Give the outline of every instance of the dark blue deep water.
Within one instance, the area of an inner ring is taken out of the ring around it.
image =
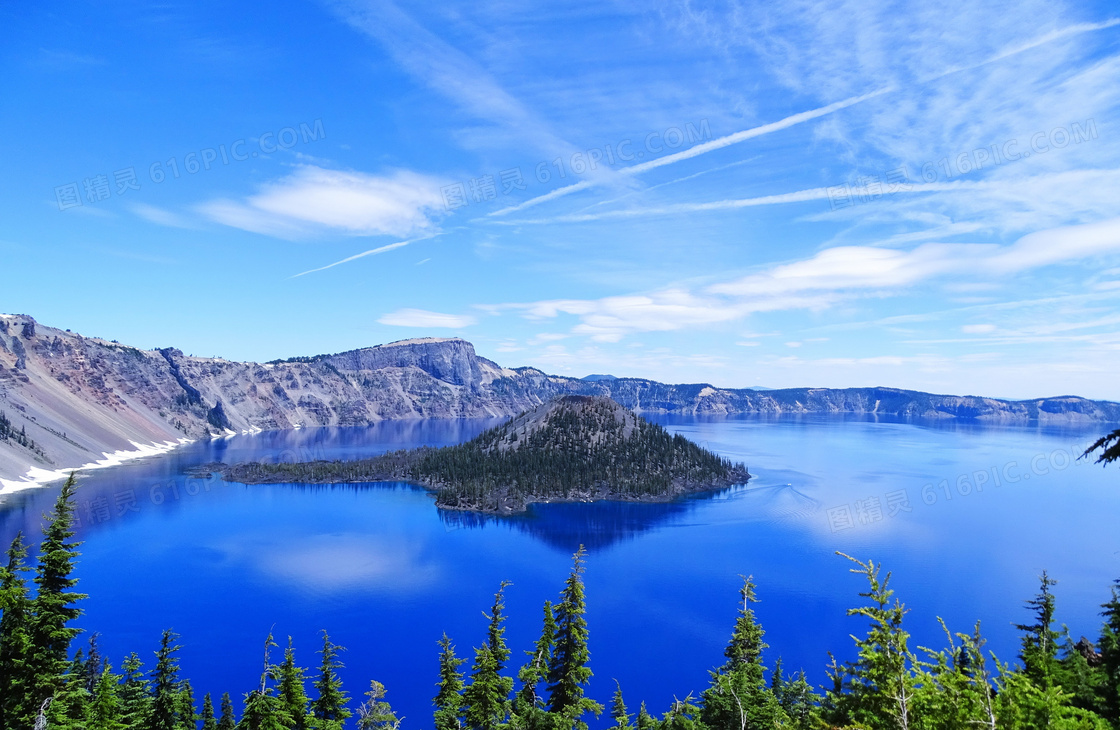
[[[190,445],[169,455],[85,475],[79,493],[80,589],[89,594],[80,626],[95,633],[114,662],[133,649],[149,660],[164,627],[181,633],[183,673],[193,679],[197,695],[229,691],[237,700],[260,680],[262,642],[271,629],[282,643],[291,635],[302,664],[316,666],[320,628],[345,647],[347,690],[359,697],[374,677],[384,683],[407,728],[430,728],[430,698],[435,694],[437,641],[446,631],[464,656],[484,640],[487,610],[500,580],[508,579],[508,637],[518,665],[539,631],[541,603],[557,596],[578,545],[589,548],[586,574],[594,697],[606,703],[618,678],[633,709],[642,698],[659,714],[673,698],[703,689],[709,669],[719,664],[735,618],[740,573],[756,580],[771,663],[780,653],[787,669],[805,668],[814,684],[823,682],[828,649],[850,658],[850,634],[864,631],[862,621],[844,616],[863,586],[835,550],[883,562],[892,572],[916,645],[942,646],[939,615],[956,631],[969,631],[977,618],[1000,657],[1012,659],[1018,646],[1012,623],[1027,618],[1021,602],[1037,589],[1037,574],[1044,568],[1058,579],[1059,621],[1095,640],[1110,581],[1120,576],[1120,469],[1106,469],[1074,458],[1103,430],[1065,430],[819,417],[775,420],[662,417],[664,425],[730,458],[745,461],[754,477],[747,486],[664,505],[605,503],[537,506],[525,517],[496,519],[438,511],[428,493],[402,485],[246,486],[183,476],[186,467],[213,460],[345,458],[423,444],[449,444],[469,438],[494,422],[454,421],[392,422],[369,428],[264,433]],[[7,543],[19,529],[36,536],[58,488],[44,488],[11,495],[0,506],[0,537]]]

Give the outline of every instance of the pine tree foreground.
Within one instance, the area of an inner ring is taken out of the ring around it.
[[[854,661],[831,664],[831,686],[822,696],[813,691],[802,671],[787,676],[778,658],[767,680],[765,633],[754,612],[757,590],[752,578],[743,578],[736,622],[721,665],[710,672],[710,683],[695,700],[693,694],[674,700],[659,719],[642,702],[632,715],[616,682],[609,715],[616,730],[733,730],[846,728],[868,730],[1039,730],[1120,730],[1120,581],[1112,586],[1097,644],[1054,627],[1056,581],[1043,573],[1038,595],[1026,602],[1033,619],[1017,626],[1022,633],[1021,667],[1004,662],[985,650],[979,623],[968,633],[953,633],[943,624],[947,648],[911,650],[904,624],[907,608],[896,598],[880,565],[843,555],[869,587],[859,595],[867,602],[847,612],[868,622],[867,635],[855,638]],[[204,695],[199,713],[190,681],[179,676],[177,634],[164,631],[150,672],[135,652],[123,658],[116,673],[92,636],[87,647],[71,653],[81,599],[72,573],[78,545],[72,540],[74,477],[70,477],[48,517],[37,565],[29,566],[23,536],[16,536],[0,569],[0,730],[199,730],[279,730],[341,730],[348,727],[399,730],[403,722],[388,703],[385,685],[372,679],[363,702],[353,708],[339,674],[341,649],[324,630],[319,672],[309,681],[290,639],[279,665],[270,658],[277,645],[270,632],[264,643],[262,674],[244,697],[240,721],[228,692],[222,695],[217,710],[210,694]],[[546,601],[541,635],[514,678],[507,669],[511,653],[504,640],[505,581],[500,585],[489,615],[485,641],[479,648],[467,683],[450,637],[441,638],[433,722],[436,730],[586,730],[588,713],[598,716],[604,708],[586,695],[592,676],[583,578],[586,554],[581,546],[556,604]],[[24,575],[34,572],[35,595]]]

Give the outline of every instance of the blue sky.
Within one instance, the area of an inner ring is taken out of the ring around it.
[[[1075,394],[1120,400],[1115,372],[1120,340],[1120,13],[1112,3],[650,2],[472,3],[280,2],[265,5],[104,3],[0,6],[0,166],[0,311],[31,314],[44,323],[146,347],[176,345],[188,353],[254,360],[336,351],[418,336],[462,336],[501,364],[580,376],[594,372],[731,386],[888,386],[1011,397]]]

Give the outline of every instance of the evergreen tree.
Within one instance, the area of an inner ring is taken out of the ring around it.
[[[308,710],[309,701],[306,691],[305,671],[295,663],[292,639],[289,635],[288,645],[285,651],[283,663],[275,668],[274,677],[277,683],[277,691],[285,712],[291,719],[291,730],[308,730],[310,717]]]
[[[212,699],[210,693],[205,693],[203,700],[200,718],[202,724],[200,730],[218,730],[218,722],[214,710]]]
[[[471,683],[464,692],[465,717],[468,727],[478,730],[494,730],[505,722],[510,709],[509,696],[513,686],[513,679],[501,675],[511,654],[504,641],[504,590],[510,583],[503,580],[495,596],[489,623],[487,641],[483,646],[475,650],[475,660],[472,668]]]
[[[271,649],[277,646],[271,631],[265,640],[262,672],[259,687],[246,694],[244,711],[238,727],[247,730],[288,730],[293,722],[282,701],[274,692],[268,681],[274,675],[276,668],[271,664],[270,657]]]
[[[189,681],[185,679],[180,683],[177,696],[178,702],[178,714],[179,730],[197,730],[198,717],[195,711],[195,705],[193,695],[193,689]]]
[[[245,695],[244,706],[242,717],[236,727],[240,730],[287,730],[290,726],[288,716],[281,706],[278,698],[269,690],[255,689]]]
[[[1098,450],[1101,452],[1098,456],[1095,463],[1108,464],[1120,459],[1120,429],[1116,429],[1105,436],[1100,438],[1084,451],[1080,458],[1083,458]]]
[[[908,647],[909,634],[901,628],[906,609],[897,599],[891,604],[894,591],[889,588],[890,572],[880,579],[881,566],[871,561],[863,563],[850,556],[837,552],[858,566],[849,571],[864,576],[869,584],[869,590],[858,595],[870,600],[871,605],[848,609],[848,616],[865,616],[872,624],[865,639],[856,639],[857,661],[840,666],[833,665],[834,690],[827,695],[832,716],[828,719],[835,724],[858,724],[874,730],[905,730],[912,727],[910,702],[914,691],[914,681],[911,669],[914,658]]]
[[[765,685],[764,676],[766,670],[762,660],[762,652],[768,646],[763,641],[764,631],[756,619],[752,606],[756,601],[755,586],[751,578],[745,577],[740,592],[742,604],[731,639],[725,651],[726,661],[722,667],[711,673],[711,686],[703,693],[701,719],[708,727],[719,730],[750,730],[774,727],[783,714],[775,696]]]
[[[645,702],[642,700],[635,721],[635,726],[636,730],[652,730],[657,727],[657,721],[648,711]]]
[[[221,714],[217,724],[218,730],[235,730],[237,724],[231,699],[229,693],[227,692],[223,694],[221,701]]]
[[[783,671],[783,661],[780,655],[776,660],[774,669],[771,675],[770,688],[775,697],[780,698],[782,694],[785,683],[785,679]]]
[[[7,553],[7,564],[0,568],[0,728],[15,727],[19,719],[28,715],[27,692],[30,677],[27,664],[30,647],[31,600],[26,581],[21,574],[31,571],[26,562],[28,552],[22,538],[22,533],[17,533]]]
[[[948,640],[948,647],[940,651],[923,648],[929,659],[915,661],[915,687],[911,702],[911,716],[916,726],[936,730],[963,730],[976,727],[995,728],[997,721],[991,695],[992,678],[987,672],[982,653],[978,650],[983,644],[977,624],[973,641],[965,634],[956,634],[965,643],[958,647],[953,635],[941,621],[941,626]]]
[[[1013,671],[1006,665],[998,664],[998,676],[996,681],[995,710],[999,730],[1037,730],[1043,728],[1047,730],[1110,730],[1109,725],[1104,719],[1091,712],[1069,706],[1070,695],[1054,683],[1041,686],[1032,681],[1026,673]]]
[[[515,715],[527,721],[530,716],[544,713],[544,703],[538,692],[539,683],[548,679],[550,662],[555,643],[556,626],[552,602],[547,600],[544,605],[542,632],[533,649],[525,652],[528,659],[518,672],[518,679],[521,683],[521,688],[515,697],[512,710]]]
[[[438,643],[440,648],[438,693],[432,701],[435,707],[434,718],[435,730],[459,730],[462,726],[461,718],[464,710],[463,692],[464,686],[463,675],[459,668],[466,661],[456,656],[454,647],[446,632]]]
[[[587,730],[587,725],[581,719],[588,710],[597,716],[603,710],[602,705],[584,696],[584,687],[590,680],[592,672],[587,665],[590,658],[588,646],[588,633],[585,616],[585,604],[583,579],[585,548],[581,545],[573,557],[573,567],[561,596],[556,613],[556,638],[552,661],[549,666],[549,710],[563,717],[575,730]]]
[[[123,710],[123,704],[119,695],[120,687],[118,683],[121,677],[112,673],[111,667],[105,664],[103,668],[94,691],[88,714],[89,730],[123,730],[131,726],[125,725]]]
[[[693,701],[693,696],[690,694],[682,700],[675,698],[669,709],[665,714],[659,724],[659,730],[705,730],[705,724],[698,719],[701,711]]]
[[[88,708],[92,694],[86,690],[85,683],[83,651],[79,649],[68,669],[60,679],[60,686],[55,690],[46,712],[47,726],[53,730],[86,730]]]
[[[179,636],[169,629],[165,629],[162,634],[159,648],[156,652],[157,662],[151,674],[152,700],[151,709],[145,725],[147,730],[181,730],[180,713],[181,708],[178,658],[176,654],[181,647],[175,644]]]
[[[137,654],[133,652],[126,657],[122,665],[123,676],[119,692],[122,720],[129,729],[136,729],[146,727],[152,704],[149,688],[149,683],[143,674],[143,665]]]
[[[788,720],[788,727],[798,730],[813,730],[821,725],[819,709],[820,699],[808,682],[803,669],[794,676],[788,678],[784,673],[782,660],[780,656],[775,662],[775,666],[771,676],[770,691]]]
[[[1026,676],[1033,682],[1042,687],[1047,687],[1054,683],[1057,660],[1059,633],[1052,628],[1055,614],[1055,599],[1049,588],[1058,582],[1050,578],[1045,570],[1040,578],[1040,591],[1035,597],[1026,602],[1034,615],[1034,624],[1016,624],[1016,628],[1024,633],[1021,640],[1022,649],[1020,655]]]
[[[327,632],[323,631],[323,647],[321,651],[322,661],[319,675],[314,684],[318,695],[311,705],[313,717],[317,720],[315,726],[317,730],[339,730],[351,713],[346,707],[348,696],[342,689],[342,683],[336,672],[344,666],[337,658],[342,648],[331,643]]]
[[[557,722],[559,718],[548,711],[544,700],[539,691],[541,682],[548,680],[551,658],[555,642],[556,625],[551,600],[544,603],[544,616],[541,634],[532,650],[526,651],[527,661],[519,670],[518,676],[521,686],[512,703],[510,724],[517,730],[557,730]]]
[[[1082,651],[1078,643],[1074,642],[1067,626],[1062,625],[1064,640],[1060,649],[1060,656],[1055,666],[1055,678],[1057,683],[1063,690],[1071,695],[1071,702],[1073,706],[1096,712],[1101,712],[1101,686],[1104,680],[1104,672],[1097,666],[1091,665],[1087,656]],[[1090,643],[1084,648],[1091,653],[1095,648]]]
[[[78,583],[71,577],[74,561],[78,554],[73,537],[73,498],[76,476],[72,473],[61,489],[44,531],[35,578],[38,593],[31,603],[30,648],[28,659],[28,701],[16,723],[30,727],[43,703],[64,687],[70,643],[81,631],[68,625],[83,612],[73,605],[87,596],[69,591]]]
[[[94,692],[96,687],[99,682],[104,669],[107,662],[101,654],[98,646],[99,634],[96,632],[90,635],[86,656],[83,669],[85,678],[85,687],[90,693]]]
[[[795,679],[782,681],[780,693],[777,697],[780,707],[789,719],[790,727],[796,730],[811,730],[819,727],[821,723],[818,708],[820,698],[807,681],[804,670],[800,670]]]
[[[994,678],[988,668],[988,660],[984,652],[986,641],[981,634],[979,621],[977,621],[971,636],[959,634],[964,644],[964,649],[970,658],[970,672],[978,692],[979,698],[981,725],[994,728],[996,723],[994,703]]]
[[[1099,641],[1100,666],[1103,677],[1100,688],[1100,705],[1102,709],[1102,715],[1116,727],[1120,727],[1120,580],[1116,580],[1111,588],[1111,599],[1102,605],[1104,620]]]
[[[632,730],[633,726],[630,721],[631,716],[628,712],[623,697],[620,684],[615,679],[616,689],[612,698],[611,709],[611,716],[615,723],[614,727],[618,730]]]
[[[357,727],[361,730],[398,730],[401,720],[397,718],[390,705],[384,698],[386,691],[383,684],[374,680],[369,691],[365,695],[367,699],[359,707],[357,711]]]

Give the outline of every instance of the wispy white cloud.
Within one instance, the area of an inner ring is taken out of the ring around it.
[[[632,176],[689,159],[761,136],[786,129],[801,123],[819,118],[889,92],[889,87],[872,92],[852,97],[825,106],[791,115],[778,121],[758,126],[695,145],[685,150],[619,169],[615,174],[622,176]],[[502,216],[580,191],[601,183],[601,181],[586,180],[559,188],[515,205],[502,208],[489,214],[491,216]]]
[[[510,93],[476,60],[416,21],[413,17],[389,0],[336,0],[332,4],[338,14],[355,29],[380,43],[400,66],[420,81],[455,102],[464,110],[477,119],[483,120],[502,128],[506,142],[511,135],[530,144],[538,151],[552,155],[575,150],[570,144],[553,132],[549,124]]]
[[[1096,256],[1120,254],[1120,217],[1098,223],[1066,227],[1030,234],[1009,245],[982,243],[926,243],[909,250],[871,246],[844,246],[827,249],[807,259],[781,264],[737,279],[714,284],[697,291],[675,288],[644,294],[587,299],[547,300],[529,303],[500,305],[491,311],[514,310],[531,319],[553,319],[567,314],[579,319],[571,333],[589,336],[595,341],[614,342],[631,333],[677,330],[737,320],[753,313],[800,309],[820,310],[855,297],[886,296],[932,280],[947,277],[990,279],[1061,263],[1087,260]]]
[[[1037,223],[1055,225],[1088,217],[1120,213],[1120,203],[1115,202],[1113,192],[1120,183],[1120,170],[1103,170],[1079,170],[1006,178],[958,180],[926,183],[908,183],[885,196],[881,185],[874,190],[866,186],[852,185],[845,191],[851,200],[876,198],[873,203],[876,207],[837,208],[831,215],[859,216],[881,211],[912,196],[927,194],[942,194],[947,197],[939,206],[966,209],[979,219],[986,212],[995,217],[986,222],[961,222],[938,228],[899,234],[881,241],[882,246],[935,237],[961,234],[992,227],[1022,231]],[[830,200],[829,187],[820,187],[754,197],[636,207],[614,210],[496,221],[504,225],[547,225],[557,223],[581,223],[603,220],[683,215]],[[901,214],[906,215],[914,208],[906,208]],[[931,207],[925,201],[923,210]]]
[[[459,329],[475,324],[477,320],[472,316],[441,313],[417,309],[405,308],[386,314],[379,318],[378,322],[385,325],[416,328],[444,328]]]
[[[514,219],[496,222],[507,225],[546,225],[556,223],[578,223],[612,219],[675,215],[689,214],[770,205],[795,203],[828,199],[827,189],[823,187],[758,197],[691,203],[682,203],[648,207],[640,207],[589,213],[564,214],[534,219]]]
[[[322,271],[367,257],[381,254],[402,248],[422,240],[427,240],[435,237],[441,234],[434,234],[432,235],[388,244],[353,255],[318,268],[311,269],[294,275],[289,278],[297,278],[305,275]],[[430,260],[430,258],[426,258],[416,264],[422,264]]]
[[[1038,48],[1054,41],[1089,32],[1104,30],[1120,25],[1120,18],[1113,18],[1102,22],[1092,23],[1078,23],[1056,29],[1022,42],[1015,43],[993,55],[978,62],[974,63],[951,67],[925,80],[935,80],[959,72],[975,69],[985,65],[999,62],[1030,50]]]
[[[151,205],[140,203],[132,203],[128,207],[134,214],[150,222],[167,227],[184,228],[191,228],[196,226],[177,213]]]
[[[259,192],[240,201],[216,200],[199,205],[197,210],[212,220],[221,224],[263,234],[292,238],[327,233],[351,235],[384,235],[405,236],[431,230],[443,206],[439,179],[409,171],[399,171],[386,175],[376,175],[304,165],[288,176],[263,186]]]

